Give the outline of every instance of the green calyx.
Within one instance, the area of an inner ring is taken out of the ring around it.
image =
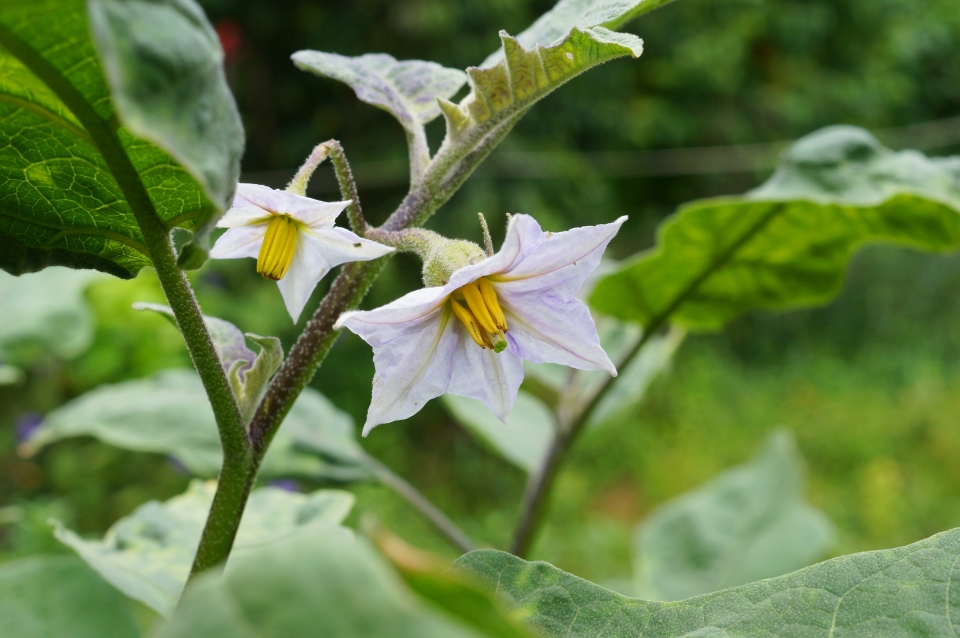
[[[452,274],[456,271],[465,266],[478,262],[486,257],[485,253],[477,244],[464,240],[451,240],[437,236],[435,240],[431,242],[424,254],[420,254],[423,259],[423,277],[424,285],[428,287],[441,286],[448,283]]]

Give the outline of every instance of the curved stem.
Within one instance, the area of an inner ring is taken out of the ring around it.
[[[369,468],[380,483],[389,488],[402,497],[422,514],[454,545],[465,553],[477,549],[477,545],[448,517],[413,486],[378,460],[364,453],[363,461],[364,465]]]

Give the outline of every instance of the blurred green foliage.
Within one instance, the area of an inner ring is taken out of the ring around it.
[[[722,335],[693,337],[682,348],[671,371],[653,386],[646,403],[614,423],[586,434],[561,475],[547,526],[533,554],[594,581],[629,576],[631,528],[655,505],[750,457],[767,431],[781,423],[793,431],[810,470],[810,501],[825,511],[839,528],[834,554],[903,544],[960,524],[960,393],[958,299],[960,260],[876,247],[855,259],[842,298],[826,309],[777,315],[755,314],[734,322]],[[951,0],[678,0],[627,27],[647,42],[641,60],[614,62],[565,86],[522,121],[504,145],[505,150],[602,151],[732,144],[793,139],[823,125],[843,122],[879,129],[960,114],[960,16]],[[296,71],[288,57],[297,49],[310,48],[351,55],[383,51],[400,58],[423,58],[460,68],[477,63],[498,46],[497,29],[517,33],[552,5],[552,0],[404,0],[310,1],[208,0],[204,4],[227,46],[228,71],[249,134],[243,170],[258,174],[295,168],[314,144],[336,136],[355,165],[406,157],[403,133],[387,114],[359,103],[347,87]],[[124,452],[87,440],[64,442],[28,460],[16,455],[17,430],[64,401],[97,386],[190,364],[179,335],[164,319],[129,308],[134,301],[164,302],[154,275],[148,270],[135,280],[98,282],[86,292],[97,322],[92,348],[69,362],[43,353],[26,366],[27,383],[0,390],[0,558],[62,550],[45,523],[53,515],[83,534],[96,534],[149,498],[165,499],[185,491],[188,478],[163,457]],[[632,216],[611,249],[621,258],[650,245],[655,225],[678,204],[701,196],[743,192],[767,176],[758,174],[612,178],[587,169],[578,179],[472,179],[430,225],[447,233],[478,240],[475,211],[487,212],[499,243],[504,211],[531,213],[550,230]],[[479,540],[502,548],[508,542],[524,480],[522,472],[490,454],[456,426],[439,402],[432,402],[414,419],[378,429],[364,444],[366,449],[415,484]],[[279,335],[288,348],[295,336],[275,285],[256,276],[250,260],[211,263],[193,277],[205,312],[254,333]],[[347,334],[330,355],[312,384],[360,420],[366,410],[373,367],[367,345]],[[450,550],[406,504],[379,486],[353,485],[359,501],[348,523],[370,510],[403,537],[438,551]],[[419,264],[405,255],[390,263],[364,305],[377,306],[418,285]],[[365,209],[373,222],[382,221],[405,192],[403,185],[360,184]],[[436,144],[443,125],[429,128]]]

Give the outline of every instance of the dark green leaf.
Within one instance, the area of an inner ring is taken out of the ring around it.
[[[7,638],[137,638],[141,635],[133,622],[129,603],[92,570],[75,557],[52,556],[27,558],[0,565],[0,636]]]
[[[824,514],[803,501],[803,463],[788,431],[772,434],[761,453],[749,463],[726,471],[702,486],[661,505],[637,528],[634,545],[637,596],[650,600],[678,600],[787,573],[806,566],[823,557],[833,537],[833,527]]]
[[[791,574],[677,602],[649,602],[622,596],[542,562],[531,563],[497,550],[477,550],[458,559],[454,566],[497,591],[521,618],[526,619],[547,638],[614,638],[696,636],[742,636],[850,638],[952,636],[960,632],[960,581],[957,571],[960,560],[960,528],[904,547],[850,555],[833,559]]]
[[[0,267],[16,275],[55,264],[97,269],[127,278],[150,262],[136,216],[157,215],[167,228],[182,227],[195,232],[194,242],[185,249],[181,260],[195,267],[205,258],[209,234],[220,213],[229,205],[238,175],[244,133],[223,74],[219,40],[193,0],[55,0],[5,0],[0,9]]]
[[[766,184],[745,196],[713,199],[688,204],[661,227],[657,247],[626,263],[622,269],[599,282],[590,300],[592,306],[601,312],[653,329],[668,319],[691,329],[713,330],[742,313],[757,309],[777,310],[825,303],[839,292],[845,267],[854,252],[865,243],[888,242],[931,251],[944,251],[960,247],[960,158],[928,158],[914,151],[893,152],[881,146],[868,132],[850,126],[828,127],[797,142],[782,157],[780,167]]]
[[[186,581],[214,495],[216,484],[194,481],[187,492],[164,503],[152,501],[141,506],[130,515],[114,524],[101,541],[85,540],[59,524],[55,530],[56,537],[74,550],[109,582],[130,597],[139,600],[165,616],[172,612]],[[262,488],[251,493],[237,536],[232,555],[237,556],[305,528],[315,532],[340,524],[349,512],[354,502],[352,494],[343,491],[323,490],[308,494],[291,493],[277,488]]]

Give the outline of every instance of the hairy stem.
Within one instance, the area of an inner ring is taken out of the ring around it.
[[[364,455],[363,462],[373,473],[378,481],[398,494],[422,514],[454,545],[464,553],[477,549],[476,544],[448,517],[424,496],[418,490],[379,461],[368,455]]]

